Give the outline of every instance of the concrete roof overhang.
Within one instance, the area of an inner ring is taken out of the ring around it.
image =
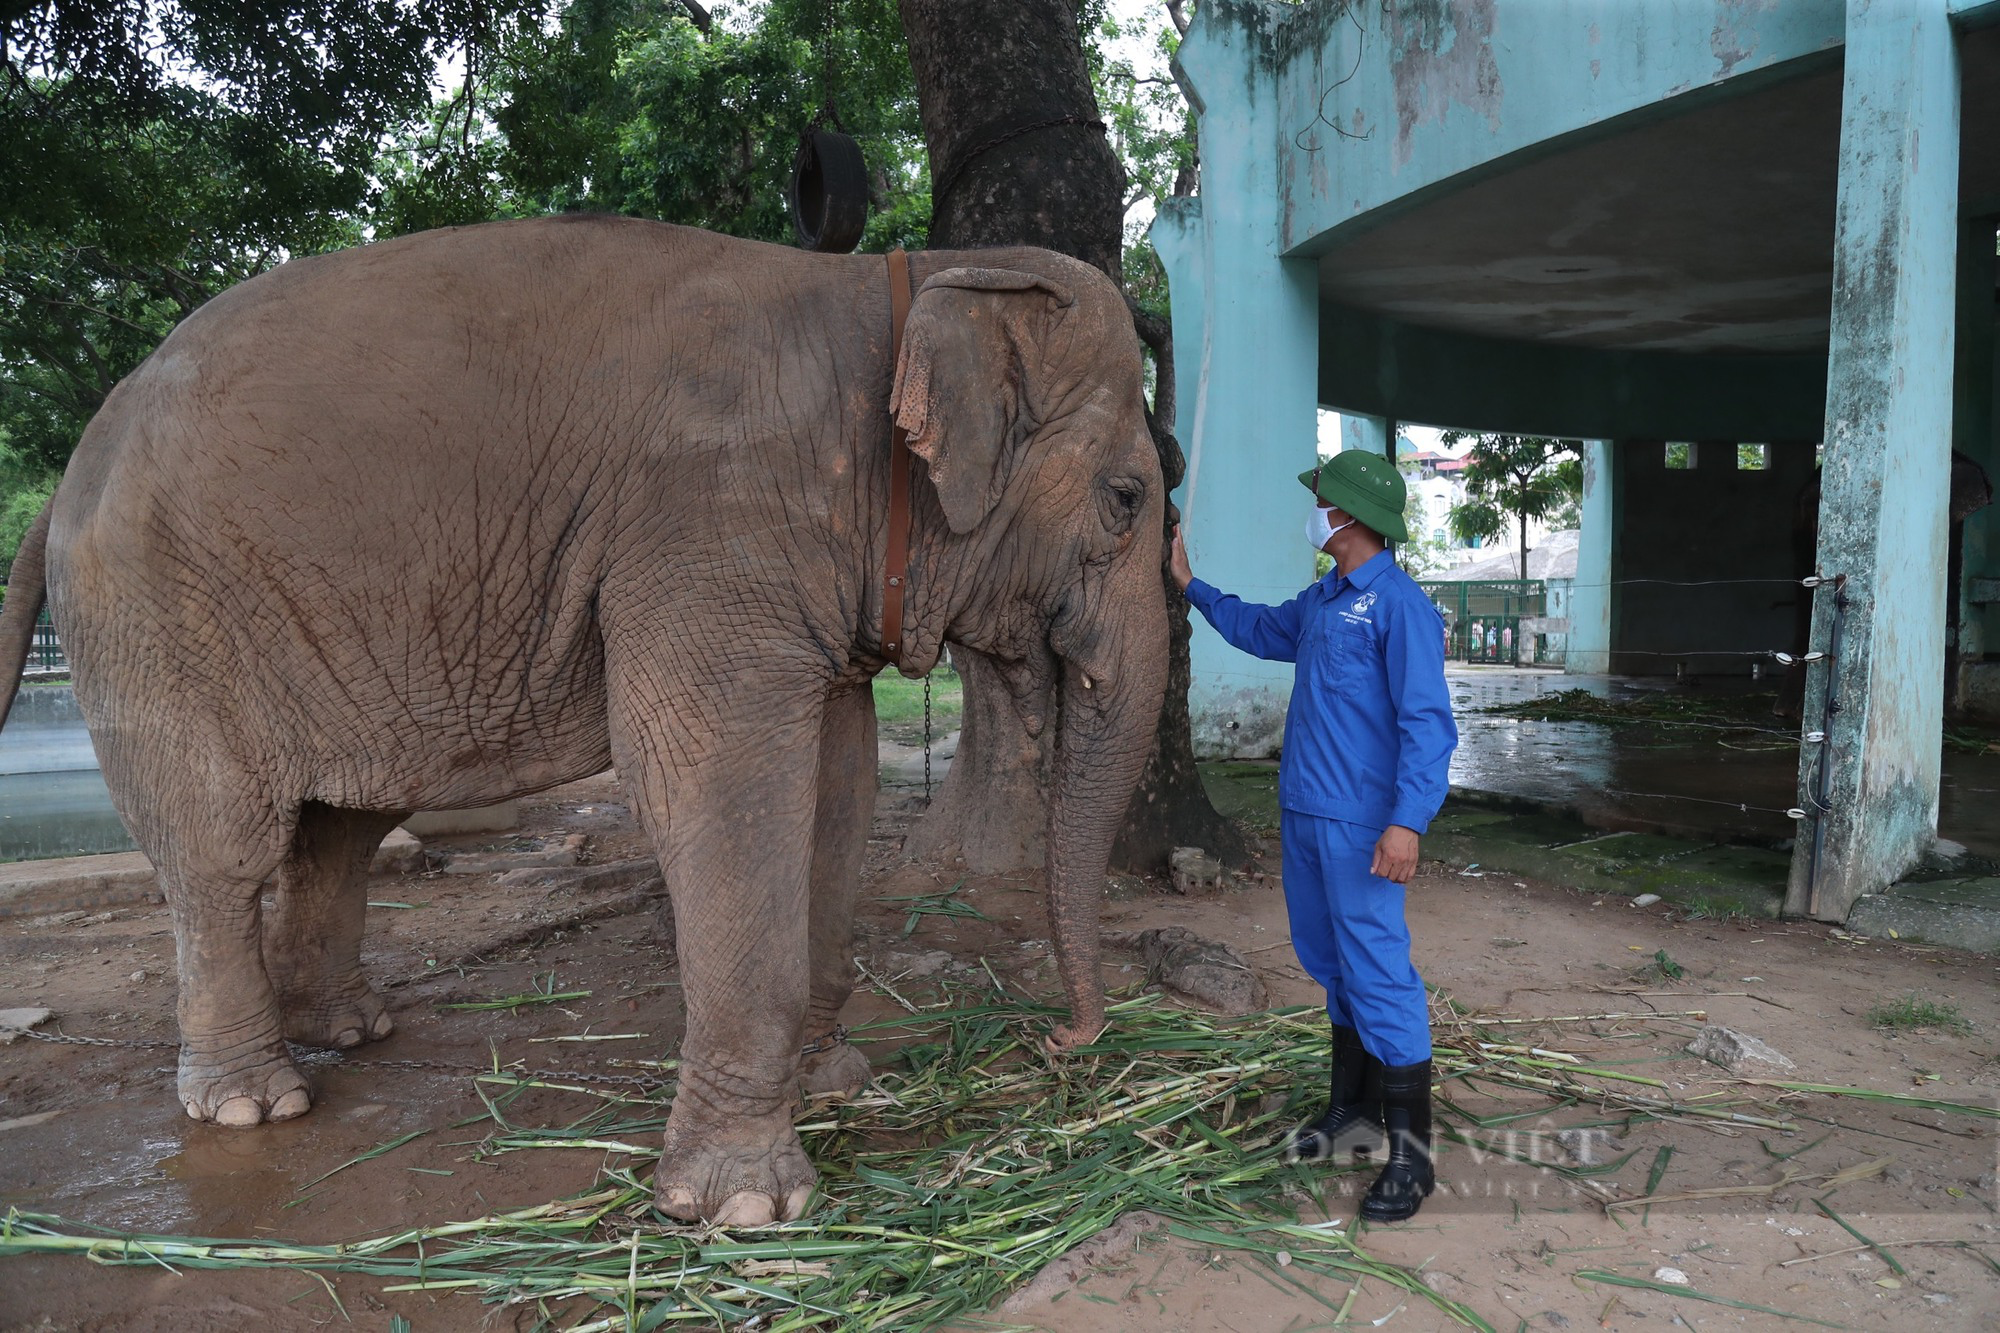
[[[1842,88],[1841,52],[1835,48],[1652,105],[1474,167],[1322,233],[1292,253],[1316,259],[1322,303],[1322,402],[1414,420],[1569,434],[1605,435],[1642,417],[1676,438],[1817,438],[1820,425],[1829,321]],[[1966,216],[2000,215],[2000,24],[1971,28],[1961,36],[1961,199]],[[1714,401],[1734,388],[1734,404]]]

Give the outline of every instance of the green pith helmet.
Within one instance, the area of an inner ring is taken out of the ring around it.
[[[1406,499],[1406,484],[1394,465],[1381,455],[1350,449],[1299,475],[1299,481],[1324,502],[1341,510],[1389,541],[1406,542],[1409,536],[1403,515]]]

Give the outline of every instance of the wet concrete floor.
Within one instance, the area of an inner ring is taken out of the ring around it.
[[[1772,683],[1718,678],[1687,687],[1667,678],[1596,676],[1510,668],[1452,667],[1448,677],[1461,739],[1450,773],[1453,789],[1563,809],[1603,828],[1653,828],[1687,836],[1779,846],[1794,836],[1796,823],[1783,812],[1800,804],[1796,733],[1773,717],[1769,724],[1778,735],[1715,735],[1690,727],[1688,740],[1662,742],[1658,729],[1573,721],[1535,721],[1483,713],[1482,709],[1567,690],[1584,689],[1605,698],[1640,697],[1652,691],[1693,690],[1712,695],[1771,690]],[[1949,753],[1943,755],[1939,834],[1986,858],[2000,857],[2000,755]]]

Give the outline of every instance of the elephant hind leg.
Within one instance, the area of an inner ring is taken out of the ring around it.
[[[834,1039],[842,1010],[853,990],[852,931],[853,910],[875,806],[878,762],[876,716],[871,682],[863,682],[859,687],[831,696],[821,725],[818,790],[813,833],[810,893],[810,994],[805,1031],[808,1051],[800,1062],[800,1087],[808,1095],[855,1096],[868,1084],[871,1074],[867,1060],[856,1048]]]
[[[404,813],[345,810],[309,801],[301,807],[291,847],[278,872],[272,907],[263,914],[262,957],[282,1012],[285,1037],[302,1045],[343,1050],[390,1035],[394,1027],[386,1005],[367,983],[359,961],[364,927],[367,866],[383,837],[405,817]]]
[[[177,1011],[181,1042],[177,1087],[183,1107],[191,1118],[237,1128],[300,1116],[311,1107],[310,1089],[286,1051],[279,1006],[261,955],[261,893],[284,858],[290,823],[279,811],[241,799],[242,789],[191,791],[162,782],[135,793],[128,789],[121,810],[156,866],[174,923],[179,980]],[[168,798],[197,798],[185,806]]]

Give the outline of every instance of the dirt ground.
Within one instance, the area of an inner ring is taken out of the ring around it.
[[[318,1100],[307,1118],[246,1133],[191,1124],[173,1098],[173,949],[164,908],[132,908],[0,922],[0,1006],[49,1006],[64,1033],[159,1045],[109,1046],[22,1041],[0,1049],[0,1205],[136,1231],[327,1242],[538,1203],[586,1188],[596,1159],[552,1150],[473,1160],[479,1129],[439,1132],[482,1111],[468,1073],[494,1063],[616,1072],[616,1058],[670,1052],[680,1031],[677,967],[652,892],[632,884],[560,889],[433,873],[375,878],[371,927],[364,961],[398,1023],[390,1041],[307,1067]],[[1797,1121],[1799,1133],[1687,1119],[1627,1124],[1599,1152],[1622,1163],[1589,1191],[1558,1173],[1452,1142],[1440,1152],[1441,1189],[1414,1223],[1358,1234],[1371,1256],[1415,1268],[1499,1329],[1777,1328],[1789,1320],[1700,1299],[1697,1292],[1839,1327],[1962,1330],[2000,1328],[2000,1246],[1995,1119],[1768,1089],[1764,1104]],[[1506,1019],[1520,1041],[1661,1081],[1678,1100],[1741,1087],[1683,1049],[1701,1018],[1757,1035],[1798,1063],[1787,1078],[1993,1106],[2000,1091],[2000,994],[1991,958],[1849,939],[1823,926],[1679,919],[1671,912],[1427,864],[1409,899],[1425,979],[1484,1022]],[[464,1293],[383,1293],[374,1278],[334,1277],[346,1319],[313,1275],[97,1267],[77,1258],[0,1258],[0,1330],[388,1329],[397,1314],[416,1332],[515,1326]],[[1051,1299],[992,1322],[1071,1333],[1125,1330],[1136,1318],[1162,1333],[1273,1333],[1346,1323],[1416,1330],[1451,1326],[1439,1312],[1378,1281],[1292,1284],[1261,1258],[1152,1237]],[[879,899],[951,887],[897,856],[912,798],[886,792],[862,897],[858,953],[879,962],[895,950],[942,949],[1034,994],[1058,994],[1038,893],[1030,880],[971,879],[960,892],[986,919],[923,918],[907,941],[905,908]],[[1190,898],[1129,882],[1105,903],[1107,931],[1178,925],[1243,951],[1283,1005],[1316,1000],[1287,947],[1281,889],[1273,872]],[[646,854],[608,774],[524,803],[523,835],[585,834],[596,865]],[[1911,994],[1958,1006],[1970,1031],[1887,1030],[1869,1022],[1872,1005]],[[1301,1201],[1302,1218],[1351,1217],[1367,1171],[1329,1172],[1323,1202]],[[497,1014],[439,1006],[538,989],[589,995]],[[1703,1189],[1739,1192],[1607,1213],[1603,1199]],[[1537,1131],[1606,1119],[1584,1107],[1507,1127],[1531,1145]],[[866,984],[843,1017],[852,1024],[892,1015],[891,1002]],[[557,1120],[574,1094],[537,1090],[514,1107]],[[1652,1279],[1663,1268],[1685,1273],[1685,1294],[1620,1286],[1606,1278]],[[369,1149],[415,1130],[433,1131],[395,1151],[313,1181]],[[459,852],[526,846],[531,839],[489,836],[435,841]],[[1106,952],[1107,985],[1133,984],[1133,957]],[[645,1037],[584,1046],[553,1041],[585,1030]],[[1865,1249],[1826,1209],[1882,1247]]]

